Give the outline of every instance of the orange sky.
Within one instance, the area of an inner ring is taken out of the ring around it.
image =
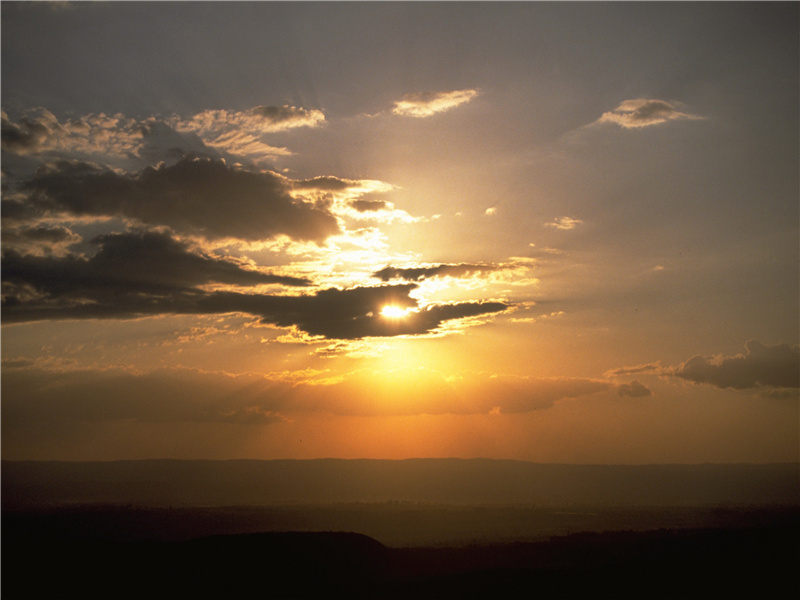
[[[800,217],[798,213],[798,8],[795,4],[465,3],[166,3],[2,4],[2,454],[9,459],[485,457],[564,463],[776,462],[798,460],[800,414]]]

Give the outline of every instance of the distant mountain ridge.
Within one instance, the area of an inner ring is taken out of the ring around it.
[[[573,465],[487,459],[417,459],[395,460],[351,459],[281,460],[229,460],[223,461],[161,459],[107,462],[2,461],[2,500],[4,508],[90,503],[144,506],[217,506],[363,502],[409,502],[450,504],[627,505],[672,506],[691,505],[800,505],[800,463],[664,465]]]

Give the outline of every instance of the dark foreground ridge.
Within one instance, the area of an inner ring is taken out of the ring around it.
[[[795,512],[760,527],[695,530],[574,534],[536,543],[493,544],[455,548],[389,548],[362,534],[329,532],[288,532],[213,536],[184,541],[121,541],[90,539],[53,539],[46,530],[12,528],[3,532],[3,566],[2,591],[4,599],[116,599],[363,598],[655,598],[796,599],[800,590],[796,571],[800,548],[800,519]]]

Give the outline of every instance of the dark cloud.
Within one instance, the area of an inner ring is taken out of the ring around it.
[[[418,281],[429,278],[449,276],[450,277],[465,277],[477,273],[497,271],[504,268],[498,265],[474,264],[460,263],[462,264],[442,264],[433,266],[425,267],[399,268],[388,266],[374,273],[373,277],[379,278],[383,281],[388,281],[396,279],[411,281]]]
[[[355,200],[350,202],[350,206],[359,212],[373,212],[383,210],[388,208],[388,203],[385,201],[363,200]]]
[[[307,280],[245,269],[235,262],[191,252],[185,244],[175,240],[165,233],[140,232],[100,236],[91,241],[100,248],[92,258],[70,255],[62,258],[23,255],[13,250],[4,250],[2,260],[3,300],[4,318],[15,321],[18,312],[21,318],[55,318],[75,312],[75,316],[91,316],[94,308],[102,316],[117,312],[122,315],[140,312],[142,302],[153,306],[164,303],[168,305],[178,297],[200,293],[196,286],[215,283],[243,286],[270,284],[297,286],[310,285]]]
[[[745,343],[746,353],[729,356],[721,355],[705,356],[697,355],[676,366],[663,366],[659,363],[651,363],[630,367],[623,367],[609,371],[607,375],[612,376],[638,374],[650,374],[665,377],[675,377],[696,383],[708,384],[720,388],[746,389],[761,388],[800,388],[800,346],[785,344],[767,346],[754,340]],[[634,381],[627,385],[633,386],[639,382]],[[620,394],[626,394],[620,385]]]
[[[296,181],[292,184],[295,189],[304,190],[304,189],[324,191],[342,191],[355,184],[355,182],[331,176],[320,176],[309,179]]]
[[[721,388],[748,389],[764,386],[782,388],[800,388],[800,346],[784,344],[768,346],[754,340],[746,342],[746,353],[732,356],[695,356],[680,365],[669,370],[670,375],[697,383],[705,383]]]
[[[83,238],[67,228],[59,226],[38,226],[34,227],[18,226],[13,226],[14,221],[3,223],[2,234],[3,248],[12,248],[24,254],[65,254],[69,248],[80,243]]]
[[[244,269],[236,263],[190,252],[186,246],[164,234],[148,233],[102,235],[93,241],[101,248],[91,259],[72,255],[63,258],[28,256],[7,250],[3,256],[3,316],[6,322],[73,318],[124,318],[162,314],[205,314],[244,313],[259,317],[262,322],[282,327],[296,327],[310,334],[340,339],[355,339],[365,337],[423,334],[434,330],[445,321],[501,312],[510,307],[501,302],[469,302],[428,306],[399,319],[386,318],[380,311],[388,305],[411,309],[417,308],[417,301],[408,295],[416,286],[412,284],[322,290],[312,295],[289,296],[205,290],[197,286],[214,283],[244,286],[262,284],[307,285],[308,281]]]
[[[451,304],[432,305],[416,311],[411,311],[401,318],[389,318],[380,313],[387,306],[414,309],[418,302],[408,295],[417,286],[410,284],[397,285],[373,287],[358,287],[344,290],[333,288],[320,291],[313,295],[299,296],[264,296],[221,293],[207,296],[199,303],[204,312],[227,312],[238,311],[260,316],[263,322],[285,327],[295,326],[309,334],[338,339],[351,339],[423,334],[434,331],[445,321],[498,313],[511,307],[503,302],[466,302]]]
[[[634,381],[626,384],[619,384],[618,391],[619,396],[626,396],[635,398],[651,396],[652,391],[635,379]]]
[[[288,193],[290,186],[284,178],[269,172],[255,173],[228,166],[223,162],[204,158],[185,158],[173,165],[146,169],[136,175],[126,175],[80,162],[60,162],[56,167],[40,171],[26,186],[32,204],[40,210],[82,216],[123,216],[151,225],[165,225],[184,233],[203,236],[209,239],[234,238],[248,240],[262,240],[284,235],[296,240],[321,242],[340,230],[335,217],[326,210],[313,204],[292,198]]]
[[[22,230],[22,235],[30,240],[41,241],[45,241],[55,243],[71,240],[76,240],[76,236],[69,229],[62,227],[48,227],[41,226],[33,228]]]
[[[49,129],[44,125],[35,120],[23,118],[18,125],[10,121],[4,111],[1,116],[0,129],[0,137],[2,140],[2,150],[18,153],[23,153],[34,151],[49,134]]]

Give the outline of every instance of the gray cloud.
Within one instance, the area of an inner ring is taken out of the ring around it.
[[[383,210],[389,208],[389,204],[385,201],[367,200],[355,200],[350,202],[350,206],[359,212],[374,212]]]
[[[461,263],[459,264],[441,264],[433,266],[423,267],[400,268],[389,266],[373,273],[373,277],[386,281],[397,279],[411,281],[419,281],[430,278],[439,277],[464,277],[479,273],[491,272],[506,268],[502,266],[487,264],[477,264]]]
[[[50,132],[46,126],[35,119],[25,118],[21,119],[20,123],[16,124],[11,121],[4,111],[0,115],[1,120],[0,125],[0,137],[2,140],[2,150],[18,153],[26,153],[36,150],[42,142],[46,139]]]
[[[236,263],[190,252],[186,246],[165,234],[147,233],[102,235],[93,241],[101,248],[91,259],[73,255],[62,258],[22,255],[12,250],[3,253],[3,316],[6,323],[48,319],[119,318],[164,314],[205,314],[244,313],[259,317],[262,322],[282,327],[296,327],[310,334],[339,339],[355,339],[364,337],[424,334],[435,330],[445,321],[502,312],[510,307],[502,302],[468,302],[434,305],[410,312],[404,319],[393,319],[383,316],[380,311],[388,305],[411,309],[417,308],[417,301],[409,296],[415,284],[321,290],[312,295],[287,296],[225,291],[207,291],[197,286],[213,283],[247,286],[262,284],[308,285],[309,281],[244,269]]]
[[[305,286],[311,284],[307,280],[245,269],[235,262],[190,252],[187,245],[173,239],[166,233],[141,232],[99,236],[91,242],[100,248],[92,258],[74,255],[62,257],[23,255],[13,250],[4,250],[2,258],[3,304],[4,318],[11,321],[20,320],[77,316],[108,316],[116,312],[122,316],[144,311],[148,304],[155,310],[159,305],[170,306],[178,298],[202,293],[196,286],[213,283],[243,286],[270,284]]]
[[[618,392],[619,396],[626,396],[635,398],[651,396],[652,391],[635,379],[634,381],[626,384],[620,384],[618,387]]]
[[[708,384],[720,388],[747,389],[762,388],[800,388],[800,346],[785,344],[767,346],[755,340],[751,340],[745,343],[745,353],[730,356],[722,355],[703,356],[697,355],[676,366],[663,366],[658,362],[629,367],[624,367],[608,371],[607,376],[641,374],[649,374],[664,377],[674,377],[700,384]],[[639,382],[631,382],[630,387]],[[620,385],[620,394],[624,393]]]
[[[670,374],[676,377],[697,383],[705,383],[721,388],[748,389],[760,387],[800,388],[800,346],[784,344],[768,346],[754,340],[746,342],[746,353],[732,356],[695,356],[681,364],[668,370]]]
[[[272,172],[255,173],[228,166],[223,162],[204,158],[185,158],[173,165],[148,168],[135,175],[120,174],[85,163],[60,162],[53,168],[41,171],[24,187],[30,194],[29,203],[40,213],[65,213],[77,216],[122,216],[150,225],[165,225],[184,233],[213,239],[234,238],[246,240],[262,240],[284,235],[296,240],[320,242],[340,230],[335,217],[322,207],[290,197],[288,181]]]

